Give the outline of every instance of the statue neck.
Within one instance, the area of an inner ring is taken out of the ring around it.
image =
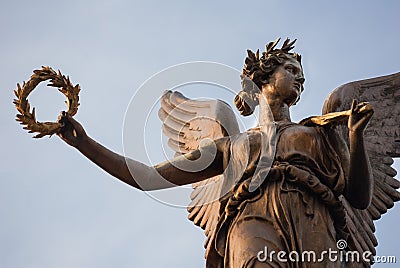
[[[264,125],[268,123],[274,122],[278,122],[282,121],[291,122],[289,107],[286,103],[283,102],[278,99],[274,99],[266,98],[261,93],[259,96],[259,107],[260,105],[259,112],[259,125]]]

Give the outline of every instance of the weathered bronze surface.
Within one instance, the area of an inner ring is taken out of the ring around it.
[[[236,106],[243,115],[251,115],[256,105],[260,105],[260,121],[258,126],[241,134],[231,108],[221,101],[200,101],[190,100],[177,92],[165,92],[159,114],[163,122],[164,133],[169,137],[169,146],[176,151],[178,156],[170,161],[151,167],[112,152],[89,137],[80,124],[67,114],[62,115],[60,119],[64,126],[58,135],[65,141],[112,175],[138,189],[149,190],[193,183],[194,190],[189,208],[189,219],[205,230],[207,267],[367,267],[371,265],[366,260],[342,262],[325,259],[319,262],[282,262],[276,254],[267,263],[259,260],[260,254],[267,247],[269,251],[296,252],[313,251],[319,256],[328,249],[337,250],[337,242],[341,239],[347,242],[347,251],[370,252],[374,254],[377,243],[373,221],[379,218],[400,199],[399,189],[400,183],[394,178],[396,171],[390,167],[394,157],[400,157],[400,104],[400,73],[382,77],[350,83],[336,89],[326,99],[322,116],[310,117],[298,123],[291,122],[289,108],[298,101],[303,90],[304,78],[300,55],[291,52],[295,41],[286,40],[281,48],[277,48],[278,40],[268,44],[263,55],[249,51],[242,74],[242,90],[235,99]],[[212,154],[211,164],[204,167],[201,158]],[[199,146],[203,138],[211,138],[216,143]]]

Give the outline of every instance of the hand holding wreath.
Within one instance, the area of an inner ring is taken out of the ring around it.
[[[17,98],[13,100],[18,112],[16,120],[20,122],[29,133],[40,133],[33,137],[38,138],[59,133],[63,126],[63,122],[59,120],[59,122],[38,122],[36,119],[35,108],[33,108],[31,113],[30,105],[27,98],[30,93],[34,90],[39,83],[47,80],[51,80],[49,86],[55,87],[67,97],[67,101],[68,111],[65,113],[72,117],[77,113],[79,102],[79,97],[80,87],[78,84],[73,86],[69,78],[62,75],[60,71],[56,72],[51,68],[47,66],[43,66],[41,70],[34,70],[33,74],[29,80],[21,86],[17,83],[17,88],[14,92]]]
[[[71,146],[75,147],[76,148],[88,137],[82,125],[74,119],[73,119],[71,115],[63,111],[60,115],[58,119],[58,121],[62,126],[58,132],[57,135],[64,141]]]

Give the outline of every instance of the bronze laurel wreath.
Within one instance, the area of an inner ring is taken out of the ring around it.
[[[78,84],[73,86],[69,78],[62,75],[60,71],[56,72],[50,67],[43,65],[41,70],[34,70],[33,74],[29,80],[21,86],[17,83],[17,88],[14,92],[17,98],[13,101],[19,113],[16,116],[16,120],[20,122],[29,133],[40,133],[34,136],[34,138],[40,138],[45,136],[56,134],[62,128],[62,124],[58,122],[37,122],[34,108],[30,112],[30,105],[27,98],[30,93],[35,89],[38,84],[47,80],[51,80],[48,86],[57,87],[59,91],[67,97],[66,103],[68,107],[68,113],[72,116],[76,114],[79,106],[79,97],[80,87]]]

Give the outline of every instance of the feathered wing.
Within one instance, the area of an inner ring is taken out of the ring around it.
[[[379,219],[389,209],[393,207],[395,202],[400,200],[400,194],[397,190],[400,186],[400,182],[394,178],[396,175],[396,170],[391,167],[393,163],[393,158],[400,156],[400,73],[396,73],[391,75],[364,80],[348,83],[334,90],[328,97],[325,102],[323,109],[323,114],[350,109],[351,104],[353,99],[363,102],[369,102],[374,109],[374,114],[364,134],[364,141],[370,160],[374,178],[374,188],[372,202],[370,206],[365,210],[360,210],[353,208],[342,196],[342,201],[346,211],[348,228],[350,233],[349,246],[361,253],[367,251],[376,254],[375,248],[378,242],[374,234],[375,228],[373,221]],[[348,131],[347,124],[337,125],[335,131],[345,140],[348,146]]]
[[[178,92],[166,91],[161,98],[161,107],[159,111],[159,116],[163,123],[163,132],[168,138],[168,145],[179,155],[198,149],[201,141],[205,139],[215,140],[221,137],[235,135],[239,133],[239,127],[234,113],[229,105],[220,100],[192,100],[187,98]],[[206,253],[206,257],[210,249],[210,243],[213,239],[214,231],[218,222],[220,214],[220,204],[219,200],[223,181],[223,174],[215,177],[193,184],[193,191],[190,197],[191,201],[188,207],[189,214],[188,218],[203,229],[207,238],[205,243]]]

